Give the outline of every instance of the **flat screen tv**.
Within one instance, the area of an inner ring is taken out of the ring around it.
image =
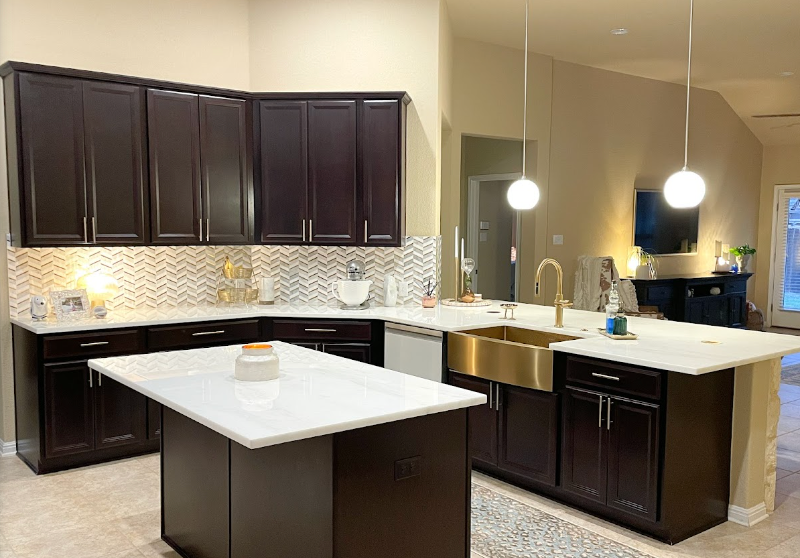
[[[670,206],[667,202],[662,191],[635,190],[635,199],[634,245],[641,247],[645,252],[656,255],[692,254],[697,252],[699,214],[699,207],[684,209],[677,209]]]

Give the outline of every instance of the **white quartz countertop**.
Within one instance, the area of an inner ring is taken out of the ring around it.
[[[689,374],[701,374],[776,358],[800,352],[800,337],[633,317],[629,317],[629,329],[640,336],[636,341],[616,341],[600,336],[596,331],[604,322],[604,314],[568,309],[564,311],[565,329],[554,329],[554,308],[521,303],[515,312],[516,321],[503,321],[498,302],[491,307],[479,308],[457,308],[442,306],[426,310],[418,306],[392,307],[376,307],[361,311],[350,311],[331,306],[291,305],[232,307],[213,306],[111,311],[106,319],[89,318],[73,322],[58,322],[53,319],[37,322],[28,317],[12,318],[11,322],[38,334],[90,331],[112,328],[136,327],[206,321],[266,317],[281,318],[372,319],[448,332],[468,330],[497,325],[511,325],[522,328],[560,333],[584,339],[553,344],[551,348],[557,351]]]
[[[89,366],[103,375],[111,378],[251,449],[259,448],[318,436],[478,405],[486,403],[486,396],[451,386],[276,341],[273,345],[280,358],[281,373],[277,380],[262,382],[242,382],[234,378],[234,361],[241,351],[240,345],[105,358],[89,360]]]

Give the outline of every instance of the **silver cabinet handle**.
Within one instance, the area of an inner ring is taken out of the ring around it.
[[[309,242],[313,242],[313,220],[310,219],[309,222]]]
[[[107,341],[99,341],[95,342],[85,343],[80,344],[80,347],[90,347],[107,345],[110,343]]]
[[[604,398],[601,394],[601,396],[599,396],[599,405],[598,424],[598,428],[602,428],[603,406],[603,402]]]
[[[93,388],[93,377],[94,371],[91,369],[89,369],[89,376],[88,383],[90,388]]]
[[[493,382],[489,382],[489,394],[488,405],[490,409],[494,409],[493,402],[494,386]]]
[[[102,387],[102,375],[98,370],[98,387]]]
[[[226,330],[215,330],[217,331],[213,331],[197,332],[193,333],[192,336],[204,336],[215,335],[224,334]]]
[[[93,243],[97,243],[97,233],[96,218],[94,215],[91,220],[92,222],[92,229]]]
[[[87,226],[87,218],[85,215],[83,218],[83,225],[84,239],[85,243],[89,243],[88,233]]]
[[[366,219],[364,222],[364,239],[366,243],[368,240],[368,222]]]
[[[613,376],[597,373],[592,373],[592,376],[595,377],[608,380],[616,381],[620,381],[620,377]]]
[[[209,242],[210,240],[210,218],[207,218],[206,221],[206,241]]]
[[[337,329],[325,328],[305,328],[304,332],[312,332],[331,333],[336,333]]]
[[[203,239],[203,219],[201,218],[198,219],[199,223],[199,228],[200,230],[199,235],[199,239],[202,243]]]
[[[501,386],[498,382],[496,385],[495,405],[495,409],[498,413],[500,410],[500,392]]]
[[[305,242],[306,240],[306,221],[304,218],[302,221],[302,241]]]
[[[611,411],[612,399],[608,397],[607,402],[607,430],[611,431],[610,430],[611,424],[612,424],[611,415]]]

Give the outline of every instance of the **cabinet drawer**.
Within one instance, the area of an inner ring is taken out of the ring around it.
[[[322,321],[304,320],[274,320],[273,325],[274,338],[278,340],[332,340],[371,341],[371,322],[359,321],[342,321],[326,320]]]
[[[244,343],[256,341],[260,338],[259,320],[243,320],[239,321],[217,322],[207,322],[187,325],[152,327],[147,330],[147,346],[152,351],[209,346],[224,344]]]
[[[142,351],[142,339],[140,330],[111,330],[103,332],[82,333],[63,335],[46,336],[43,341],[43,360],[49,360],[79,358],[89,358],[99,356],[107,356],[123,354],[133,354]]]
[[[668,286],[655,286],[647,288],[647,301],[665,301],[670,299],[673,295],[673,291],[672,287]]]
[[[589,359],[570,357],[567,362],[566,379],[567,383],[588,386],[595,389],[601,388],[605,391],[609,391],[652,399],[660,399],[661,393],[662,372],[598,361]]]
[[[745,293],[747,290],[747,279],[735,281],[729,281],[725,283],[724,288],[724,294],[735,293]]]

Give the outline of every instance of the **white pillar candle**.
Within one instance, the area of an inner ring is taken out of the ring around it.
[[[465,242],[463,238],[461,240],[461,260],[463,261],[465,254]]]
[[[455,248],[455,253],[454,258],[458,258],[459,254],[458,250],[459,228],[457,224],[455,227],[455,234],[454,238]]]

